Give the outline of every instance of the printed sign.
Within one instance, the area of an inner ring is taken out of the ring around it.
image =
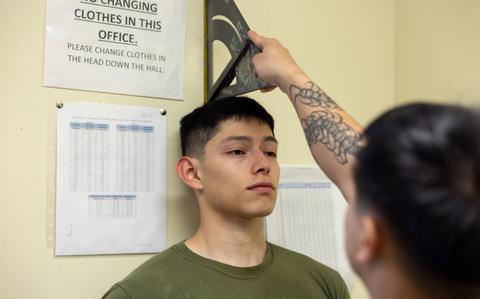
[[[47,9],[44,86],[50,86],[144,96],[183,99],[183,81],[185,30],[185,0],[149,0],[145,1],[129,0],[48,0]]]

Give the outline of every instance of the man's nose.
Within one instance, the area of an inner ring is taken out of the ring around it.
[[[270,159],[266,156],[264,152],[260,150],[256,151],[255,151],[253,159],[253,172],[256,173],[263,173],[268,174],[270,171],[271,167],[271,163]]]

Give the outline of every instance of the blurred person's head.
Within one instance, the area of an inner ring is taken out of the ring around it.
[[[354,175],[356,186],[356,197],[351,204],[347,217],[347,247],[351,263],[370,289],[383,287],[380,281],[388,279],[402,279],[404,284],[436,294],[433,298],[478,298],[480,286],[480,113],[456,106],[428,104],[410,104],[389,111],[378,118],[363,132],[367,144],[359,153]]]

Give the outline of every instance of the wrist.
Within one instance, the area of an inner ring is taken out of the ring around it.
[[[288,73],[288,75],[283,78],[280,79],[279,84],[280,88],[289,96],[290,96],[290,90],[292,85],[296,85],[297,86],[302,87],[308,82],[312,80],[299,68],[296,70]]]

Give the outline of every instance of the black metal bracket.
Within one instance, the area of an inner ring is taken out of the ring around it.
[[[207,32],[206,36],[207,58],[207,89],[208,101],[220,99],[235,96],[268,87],[266,83],[254,75],[252,59],[254,55],[262,51],[250,41],[247,35],[249,28],[241,13],[233,0],[206,0],[206,20]],[[213,45],[214,41],[220,41],[226,46],[231,56],[230,60],[215,83],[213,83]],[[236,83],[232,85],[233,79],[236,79]],[[227,18],[230,22],[223,19]]]

